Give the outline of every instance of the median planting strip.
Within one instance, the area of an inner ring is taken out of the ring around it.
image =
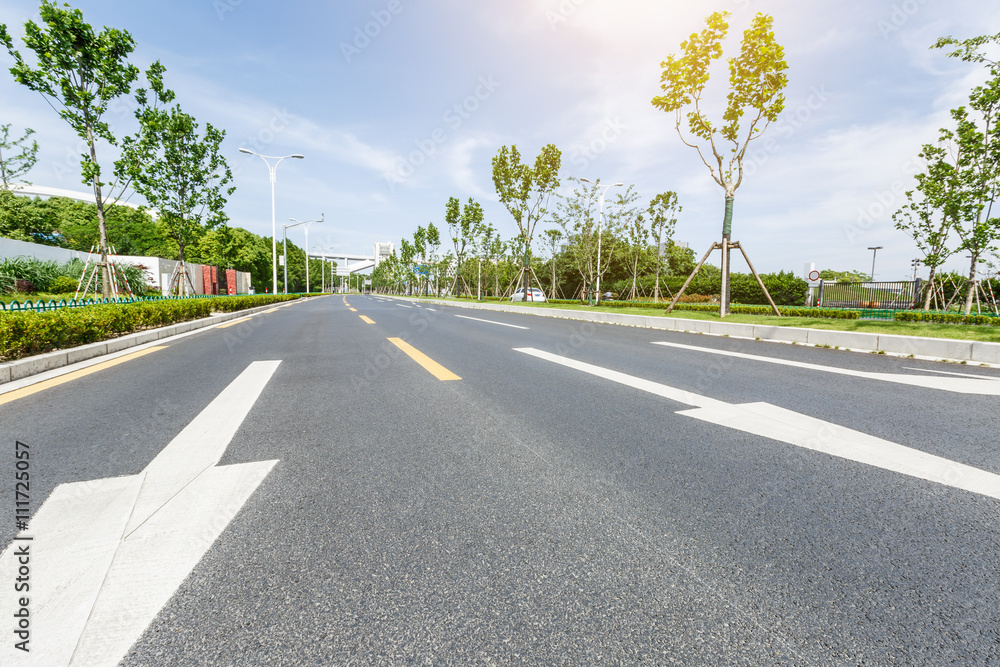
[[[938,361],[970,362],[989,366],[1000,365],[1000,343],[953,339],[780,326],[627,314],[614,312],[555,309],[488,303],[469,303],[423,298],[423,303],[467,309],[512,313],[672,331],[707,334],[773,342],[781,342],[823,347],[837,347],[850,351],[871,352]],[[391,297],[412,302],[409,297]]]
[[[212,315],[198,319],[183,321],[177,323],[110,338],[92,343],[57,350],[0,363],[0,385],[20,380],[62,367],[184,334],[220,324],[238,320],[244,320],[251,316],[276,311],[273,302],[260,306]],[[25,313],[30,316],[44,316],[45,314]],[[297,300],[283,305],[301,302]]]

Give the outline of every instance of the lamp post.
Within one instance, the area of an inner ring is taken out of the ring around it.
[[[324,221],[325,215],[321,213],[321,218],[317,220],[302,221],[298,221],[291,217],[290,220],[293,224],[283,223],[283,252],[285,257],[284,272],[284,290],[287,295],[287,273],[288,265],[286,237],[288,228],[305,225],[306,272],[307,288],[306,293],[310,293],[309,284],[309,279],[308,234],[309,226],[313,223],[320,223]]]
[[[874,247],[868,247],[868,249],[873,251],[873,257],[871,277],[871,282],[874,283],[874,279],[875,273],[874,274],[875,265],[875,261],[878,249],[883,249],[883,246],[876,246]]]
[[[595,304],[599,306],[601,295],[600,289],[601,265],[601,224],[603,220],[603,210],[605,195],[608,189],[612,187],[619,187],[624,185],[620,182],[606,186],[601,192],[599,200],[599,217],[597,229],[598,241],[598,249],[596,271],[597,271],[596,286],[596,299]],[[581,178],[580,181],[599,187],[599,183],[594,183],[585,178]]]
[[[868,249],[873,251],[873,256],[872,269],[870,281],[871,288],[870,289],[870,307],[875,308],[875,300],[874,291],[875,261],[878,249],[883,249],[883,246],[876,246],[874,247],[868,247]]]
[[[245,148],[240,148],[239,152],[260,157],[268,167],[271,187],[272,211],[272,293],[276,295],[277,289],[277,269],[276,236],[275,201],[275,193],[276,171],[277,166],[283,160],[289,158],[302,159],[305,157],[300,154],[295,154],[284,156],[265,156]],[[276,160],[273,166],[268,160]]]
[[[321,253],[321,291],[325,294],[326,286],[325,279],[326,255],[327,248],[317,246],[313,249]]]

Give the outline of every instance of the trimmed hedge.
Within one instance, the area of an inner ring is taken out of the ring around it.
[[[260,295],[254,296],[165,300],[117,304],[105,304],[43,312],[26,311],[0,314],[0,361],[6,361],[105,340],[143,330],[206,317],[215,312],[232,312],[299,298],[295,295]]]
[[[1000,317],[983,315],[966,315],[958,313],[950,313],[926,311],[900,311],[895,313],[894,318],[897,321],[955,324],[1000,326]]]

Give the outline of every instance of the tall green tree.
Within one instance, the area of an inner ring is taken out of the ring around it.
[[[977,86],[970,92],[968,110],[964,106],[952,111],[952,117],[956,124],[955,133],[946,132],[958,149],[957,170],[960,184],[956,204],[957,214],[954,229],[962,241],[958,249],[970,252],[970,264],[964,308],[965,315],[970,314],[977,288],[977,269],[985,253],[997,250],[997,243],[1000,239],[1000,210],[993,209],[1000,191],[1000,64],[990,59],[983,50],[991,44],[1000,44],[1000,33],[992,36],[983,36],[960,41],[951,37],[939,39],[932,48],[959,47],[947,55],[966,61],[984,65],[988,71],[989,78],[983,85]]]
[[[571,193],[560,197],[553,219],[560,227],[566,241],[566,255],[582,280],[581,301],[587,300],[586,290],[608,272],[621,240],[621,224],[628,216],[619,215],[616,208],[624,203],[629,206],[634,199],[633,195],[606,203],[604,222],[599,221],[599,207],[600,183],[584,183],[574,176],[568,179],[575,184]]]
[[[558,250],[561,243],[564,239],[564,235],[562,231],[558,229],[547,229],[542,232],[547,242],[550,252],[550,269],[551,273],[549,295],[548,299],[558,298],[559,292],[557,282],[557,267],[559,254]]]
[[[219,149],[226,133],[207,122],[203,133],[194,118],[175,105],[169,109],[162,105],[174,100],[174,94],[163,86],[163,67],[154,64],[147,73],[149,87],[136,90],[137,116],[140,126],[138,134],[123,141],[122,158],[116,162],[116,175],[122,180],[131,180],[132,186],[158,214],[178,246],[180,262],[184,265],[186,245],[208,230],[223,225],[229,219],[224,210],[228,196],[234,192],[230,167]]]
[[[923,308],[929,309],[934,295],[938,270],[957,249],[949,246],[949,238],[958,221],[961,192],[959,173],[953,160],[961,161],[962,155],[953,153],[954,134],[948,129],[941,132],[941,145],[926,144],[919,155],[927,165],[925,171],[916,175],[916,189],[905,193],[907,201],[893,216],[896,228],[909,234],[923,255],[922,264],[929,269],[929,276],[924,295]],[[821,273],[823,280],[829,278]]]
[[[518,241],[523,249],[523,298],[527,300],[531,286],[531,276],[530,263],[532,239],[538,222],[546,217],[548,202],[560,184],[561,152],[553,144],[547,144],[539,153],[533,167],[521,162],[521,156],[516,146],[502,146],[492,161],[492,176],[499,199],[515,220],[519,231]]]
[[[110,297],[111,284],[107,260],[108,238],[105,217],[105,204],[112,196],[112,184],[102,181],[102,171],[97,154],[97,142],[101,139],[114,146],[118,143],[110,126],[103,118],[111,101],[129,93],[139,74],[138,68],[127,61],[135,48],[135,43],[129,32],[106,27],[98,33],[84,19],[80,10],[43,0],[40,9],[41,25],[29,20],[25,24],[24,46],[35,55],[36,64],[32,65],[17,50],[5,25],[0,24],[0,39],[16,62],[10,71],[19,83],[43,95],[58,113],[87,144],[88,152],[81,156],[82,182],[93,188],[98,213],[103,297]]]
[[[468,248],[473,245],[483,223],[484,215],[482,207],[474,199],[469,198],[466,204],[461,208],[458,198],[450,197],[447,204],[445,220],[455,248],[456,268],[455,276],[450,287],[449,293],[454,295],[457,284],[460,280],[465,288],[463,293],[467,293],[471,290],[462,275],[463,266]]]
[[[657,195],[651,200],[647,211],[651,236],[657,245],[655,264],[654,302],[660,300],[660,276],[664,258],[668,245],[672,245],[672,239],[677,220],[676,215],[682,211],[682,207],[678,203],[677,194],[671,190]]]
[[[669,56],[662,63],[661,88],[665,94],[652,98],[653,107],[676,115],[675,128],[683,143],[696,150],[715,181],[725,192],[725,209],[722,231],[722,294],[720,315],[724,317],[729,313],[729,254],[735,193],[743,181],[745,155],[750,142],[758,139],[784,108],[785,99],[782,91],[787,84],[784,48],[778,44],[772,29],[773,17],[761,13],[757,14],[744,34],[739,55],[728,59],[730,78],[730,89],[721,125],[711,121],[702,108],[702,97],[710,77],[711,63],[723,56],[722,44],[727,34],[729,12],[715,12],[706,19],[707,28],[681,43],[682,54]],[[682,129],[682,120],[686,116],[688,137]]]

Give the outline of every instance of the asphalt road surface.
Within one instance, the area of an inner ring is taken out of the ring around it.
[[[442,665],[446,664],[921,665],[1000,664],[999,370],[813,348],[428,305],[378,297],[337,295],[297,302],[238,322],[180,337],[17,392],[1,393],[0,520],[0,662],[4,665]],[[15,473],[29,473],[28,510],[18,513]]]

